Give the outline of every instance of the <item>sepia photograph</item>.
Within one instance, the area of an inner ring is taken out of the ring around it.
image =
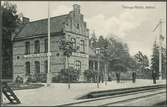
[[[1,1],[0,20],[1,27],[0,42],[0,52],[1,92],[1,106],[74,106],[159,106],[167,107],[166,100],[166,65],[167,67],[166,58],[166,1],[81,1],[17,1],[6,0]]]

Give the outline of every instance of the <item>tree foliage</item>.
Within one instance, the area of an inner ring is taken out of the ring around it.
[[[93,70],[85,70],[84,73],[84,77],[85,77],[87,81],[91,81],[91,79],[94,83],[97,77],[97,71]]]
[[[17,15],[17,6],[14,4],[7,2],[3,2],[5,3],[1,6],[2,12],[2,16],[3,24],[2,22],[3,30],[3,35],[7,36],[11,36],[11,34],[15,31],[16,27],[18,27],[20,25],[21,21],[19,15],[18,13]]]
[[[4,2],[4,5],[3,3],[1,7],[2,13],[2,39],[3,43],[2,44],[2,48],[3,64],[2,73],[3,71],[2,76],[5,79],[11,79],[12,77],[12,59],[13,61],[12,56],[12,35],[15,31],[15,30],[19,25],[21,21],[18,14],[17,13],[17,9],[16,5],[8,2]]]
[[[149,65],[149,61],[147,56],[145,55],[143,55],[143,53],[139,51],[138,52],[138,53],[134,55],[135,60],[137,65],[136,64],[136,69],[139,71],[145,71],[146,67],[150,66]]]
[[[77,70],[72,67],[67,68],[69,69],[61,69],[60,74],[59,72],[58,76],[53,77],[52,80],[54,82],[61,82],[63,83],[66,82],[64,83],[69,82],[77,82],[79,78],[80,73],[81,72]]]
[[[63,50],[64,55],[68,57],[70,57],[74,51],[75,53],[79,48],[80,47],[75,47],[73,46],[73,42],[64,40],[60,40],[59,43],[59,49],[62,50]]]
[[[106,62],[109,62],[109,71],[110,71],[114,70],[119,71],[115,69],[117,69],[121,70],[122,71],[127,71],[130,67],[131,69],[131,65],[128,64],[131,64],[126,62],[132,59],[131,58],[129,54],[128,44],[127,46],[127,44],[122,42],[111,36],[110,38],[104,38],[101,34],[97,39],[96,37],[94,33],[93,33],[92,37],[90,39],[91,46],[94,48],[100,48],[101,50],[101,56],[106,59]],[[120,68],[116,65],[121,65],[120,66],[121,69],[119,69]]]

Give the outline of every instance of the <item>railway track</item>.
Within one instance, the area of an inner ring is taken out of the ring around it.
[[[151,97],[159,94],[163,94],[166,93],[166,89],[165,91],[166,85],[155,85],[153,86],[148,86],[133,88],[119,89],[115,90],[99,91],[88,93],[87,95],[80,98],[79,99],[81,100],[78,100],[75,102],[62,105],[59,106],[110,106],[114,104],[127,102],[130,101],[136,100],[148,97]]]

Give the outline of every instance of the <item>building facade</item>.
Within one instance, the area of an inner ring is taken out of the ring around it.
[[[63,51],[59,49],[59,41],[63,39],[67,40],[72,41],[74,46],[80,48],[76,51],[78,52],[73,52],[72,56],[69,59],[69,66],[81,71],[79,72],[81,72],[79,80],[82,81],[84,80],[83,73],[85,70],[89,69],[89,57],[88,53],[89,41],[89,29],[88,29],[85,21],[84,20],[83,16],[80,12],[80,6],[76,4],[74,5],[73,6],[73,10],[71,11],[67,14],[55,17],[51,17],[50,22],[50,31],[51,39],[50,44],[51,54],[51,58],[50,62],[51,66],[51,71],[52,77],[53,77],[59,74],[62,69],[66,66],[67,66],[67,61],[64,55],[63,56]],[[48,33],[47,25],[48,19],[44,19],[40,20],[31,22],[27,22],[20,30],[16,35],[13,41],[13,73],[13,80],[15,81],[16,77],[19,76],[23,77],[26,82],[26,78],[30,75],[41,74],[46,74],[48,69],[47,59],[48,45],[48,41],[47,37]]]

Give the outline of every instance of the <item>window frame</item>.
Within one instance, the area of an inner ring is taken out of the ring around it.
[[[45,39],[44,42],[44,52],[47,53],[48,51],[48,39]]]
[[[39,40],[35,40],[34,43],[34,52],[35,54],[39,54],[40,52],[40,41]]]
[[[26,41],[25,44],[25,55],[31,54],[30,53],[30,41]]]
[[[30,62],[28,61],[26,62],[25,63],[25,75],[28,76],[29,76],[31,72],[30,67]]]

